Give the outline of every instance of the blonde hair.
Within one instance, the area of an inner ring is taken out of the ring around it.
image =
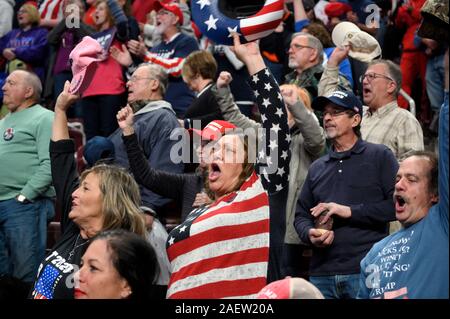
[[[21,8],[25,9],[28,14],[30,17],[30,19],[29,19],[32,26],[39,26],[40,22],[40,14],[36,6],[33,5],[29,3],[23,4]]]
[[[119,229],[125,229],[145,237],[146,229],[143,215],[139,207],[141,200],[139,186],[131,175],[124,169],[117,166],[104,164],[100,164],[84,171],[81,176],[81,182],[91,173],[95,174],[99,179],[99,187],[102,194],[103,226],[102,230]]]

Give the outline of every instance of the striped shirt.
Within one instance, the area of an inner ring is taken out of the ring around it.
[[[200,208],[191,212],[186,221],[174,229],[170,234],[168,241],[168,256],[172,266],[172,273],[167,294],[168,298],[226,298],[253,297],[266,283],[269,249],[269,209],[268,196],[264,189],[258,176],[254,173],[237,192],[232,193],[211,207]]]
[[[40,3],[39,7],[39,11],[41,19],[57,19],[59,20],[63,18],[63,0],[44,0]]]
[[[172,274],[168,287],[167,297],[175,299],[200,298],[253,298],[267,283],[270,243],[273,236],[270,226],[273,218],[279,218],[269,207],[269,197],[287,190],[290,158],[289,144],[290,138],[287,122],[287,116],[278,85],[269,71],[265,69],[252,76],[249,84],[254,89],[262,119],[262,126],[270,143],[259,143],[258,161],[252,174],[237,191],[232,192],[210,206],[196,209],[189,214],[185,222],[172,230],[167,241],[167,252],[172,268]]]
[[[371,113],[368,108],[364,113],[361,125],[361,132],[363,140],[373,143],[387,145],[392,151],[398,160],[412,151],[424,149],[423,134],[422,129],[417,119],[408,111],[398,107],[397,102],[394,101]]]
[[[186,35],[181,33],[177,33],[167,42],[163,41],[157,46],[148,51],[143,58],[145,62],[147,62],[159,65],[170,75],[174,77],[178,77],[181,76],[182,68],[185,60],[188,55],[198,49],[198,45],[195,39]]]

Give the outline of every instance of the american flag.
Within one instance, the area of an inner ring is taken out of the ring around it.
[[[192,212],[182,224],[173,229],[169,235],[167,243],[167,253],[172,266],[172,275],[169,283],[167,297],[176,299],[197,298],[252,298],[266,285],[269,249],[269,209],[268,196],[262,185],[258,176],[254,173],[244,183],[239,190],[226,196],[220,201],[208,207],[200,208]]]
[[[50,265],[47,265],[44,270],[42,276],[40,276],[38,281],[35,286],[34,292],[33,293],[34,299],[53,299],[53,287],[55,283],[59,276],[59,270],[54,267]]]
[[[241,19],[233,19],[226,16],[218,10],[218,0],[191,0],[192,19],[204,35],[218,44],[233,45],[233,40],[232,36],[234,32],[239,34],[242,42],[251,41],[265,37],[272,33],[275,28],[279,25],[283,17],[283,0],[266,0],[263,8],[255,15]]]
[[[43,1],[39,3],[39,11],[41,19],[62,19],[63,17],[63,0],[43,0]]]
[[[172,273],[168,287],[167,297],[183,299],[192,298],[254,298],[267,282],[267,275],[271,232],[282,232],[281,241],[284,236],[284,231],[276,228],[270,229],[270,221],[278,219],[284,225],[285,208],[269,207],[269,197],[287,189],[288,183],[290,152],[289,148],[290,138],[286,113],[279,87],[271,72],[266,68],[253,75],[249,81],[250,87],[254,90],[262,120],[262,126],[267,133],[268,143],[259,143],[260,150],[254,173],[243,184],[238,191],[232,193],[210,206],[193,211],[183,223],[171,231],[167,243],[167,252],[172,268]]]

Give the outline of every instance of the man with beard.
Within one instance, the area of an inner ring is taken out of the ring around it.
[[[424,149],[423,134],[422,129],[417,119],[408,111],[400,108],[397,103],[397,99],[401,88],[402,76],[399,66],[388,60],[383,60],[375,60],[368,64],[367,70],[360,80],[363,87],[363,103],[369,107],[364,113],[361,125],[361,132],[363,139],[369,142],[383,144],[389,147],[397,158],[400,159],[413,151],[419,151]],[[327,70],[336,70],[337,66],[348,56],[349,47],[342,49],[337,47],[328,61]],[[328,91],[331,89],[338,89],[331,73],[329,77],[322,78],[319,85],[322,91]]]
[[[147,51],[144,43],[139,41],[131,40],[128,43],[128,48],[130,52],[138,56],[142,57],[144,61],[162,66],[169,75],[169,85],[165,98],[173,107],[178,117],[182,118],[186,110],[190,105],[195,96],[194,92],[191,91],[183,81],[181,77],[181,73],[184,60],[190,53],[199,49],[196,39],[180,32],[180,27],[184,20],[182,11],[177,3],[168,3],[156,2],[154,8],[157,13],[157,22],[155,31],[162,35],[163,41],[149,51]]]
[[[294,84],[307,90],[313,99],[322,93],[318,93],[318,85],[323,72],[323,46],[319,39],[309,33],[301,32],[293,34],[288,52],[289,56],[289,68],[295,70],[286,76],[286,83]],[[337,74],[335,80],[343,87],[352,87],[348,81],[344,76]]]
[[[327,138],[332,142],[328,154],[315,161],[310,168],[298,200],[294,224],[301,240],[312,246],[313,250],[310,266],[310,282],[314,284],[327,299],[343,299],[356,298],[359,287],[359,263],[374,244],[388,235],[388,222],[394,220],[394,205],[392,196],[394,189],[394,177],[399,165],[392,152],[384,145],[369,143],[361,139],[359,130],[362,114],[362,104],[351,91],[336,91],[327,97],[322,96],[313,101],[313,108],[323,112],[323,123]]]
[[[439,126],[439,161],[433,153],[420,151],[413,153],[401,162],[396,178],[394,197],[395,204],[396,218],[403,225],[403,229],[374,245],[365,258],[361,261],[361,270],[359,298],[373,298],[428,299],[449,299],[449,173],[448,169],[449,157],[449,102],[448,98],[449,86],[448,49],[445,58],[445,99],[440,111]]]
[[[364,104],[368,106],[363,115],[361,126],[361,133],[364,140],[372,143],[383,144],[390,148],[394,155],[399,160],[414,151],[420,151],[424,149],[423,132],[420,124],[413,114],[406,110],[399,107],[397,101],[402,81],[402,75],[399,66],[388,60],[384,60],[378,59],[369,63],[366,71],[361,77],[362,90]],[[336,48],[330,57],[327,64],[326,71],[327,76],[322,78],[319,84],[319,91],[324,92],[338,87],[334,79],[337,74],[338,65],[347,57],[350,47],[345,48]],[[390,234],[400,229],[400,224],[396,221],[390,224]]]

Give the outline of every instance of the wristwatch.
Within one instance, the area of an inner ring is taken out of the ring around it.
[[[16,197],[17,201],[19,201],[21,203],[28,203],[29,201],[24,195],[20,194]]]

